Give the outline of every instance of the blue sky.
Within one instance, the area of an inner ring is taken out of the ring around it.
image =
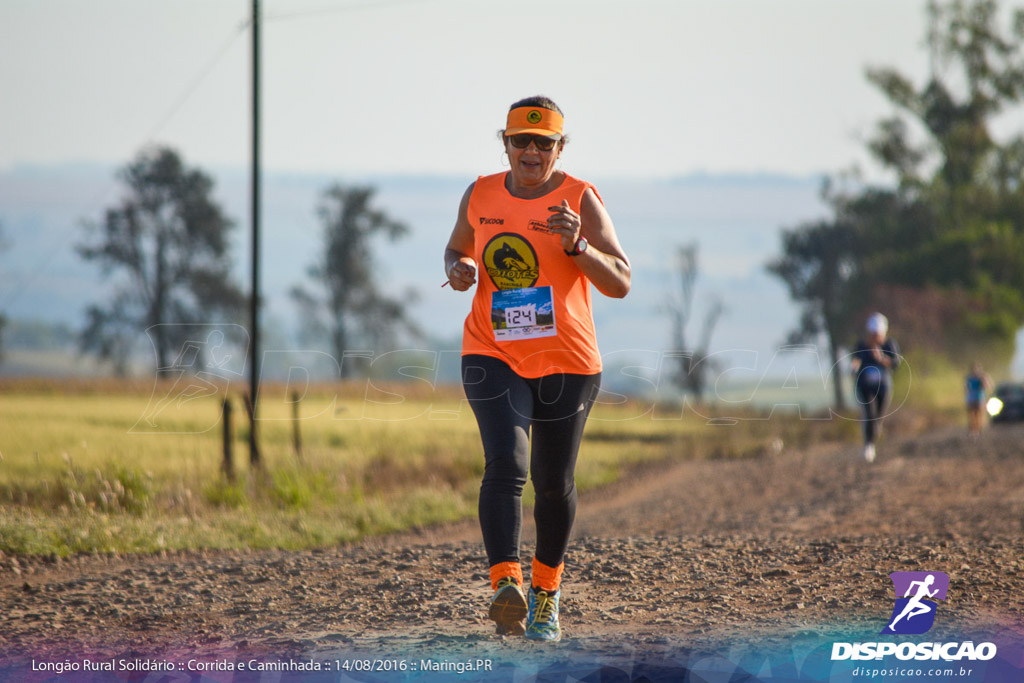
[[[265,166],[276,171],[477,173],[495,168],[502,152],[494,136],[511,101],[538,92],[552,96],[567,113],[567,129],[575,139],[564,156],[566,168],[583,177],[667,176],[696,171],[818,173],[867,162],[862,141],[888,106],[864,79],[865,65],[888,64],[914,75],[926,74],[924,0],[552,0],[539,13],[507,16],[509,4],[482,0],[263,0],[263,145]],[[169,143],[199,165],[245,166],[249,159],[249,2],[242,0],[147,2],[129,0],[4,0],[0,5],[0,166],[90,161],[121,164],[147,142]]]

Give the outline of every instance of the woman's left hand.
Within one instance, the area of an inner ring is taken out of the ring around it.
[[[580,215],[572,210],[567,200],[563,199],[560,206],[552,206],[548,209],[553,212],[548,219],[548,227],[551,232],[560,236],[564,252],[573,251],[580,236],[581,226]]]

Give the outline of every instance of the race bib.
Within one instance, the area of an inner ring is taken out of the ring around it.
[[[554,316],[554,307],[551,286],[499,290],[492,293],[491,319],[496,341],[511,341],[556,336],[557,332]]]

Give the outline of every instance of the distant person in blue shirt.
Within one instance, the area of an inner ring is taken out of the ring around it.
[[[983,410],[988,393],[992,391],[992,382],[989,376],[984,371],[980,363],[974,362],[966,377],[965,384],[965,396],[968,418],[969,434],[974,435],[980,434],[983,423]]]
[[[876,455],[875,441],[881,430],[881,423],[890,400],[892,391],[892,372],[899,366],[901,358],[896,341],[888,337],[888,319],[880,313],[875,313],[867,319],[865,338],[858,341],[851,360],[851,367],[856,379],[856,395],[863,412],[864,459],[869,462],[874,462]]]

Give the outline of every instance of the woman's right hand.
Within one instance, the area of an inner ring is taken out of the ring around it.
[[[455,291],[464,291],[476,284],[476,263],[470,255],[474,253],[474,232],[468,218],[468,206],[475,183],[469,186],[463,196],[461,201],[457,220],[444,253],[444,262],[448,283]]]
[[[452,289],[459,291],[466,291],[476,283],[476,268],[475,263],[471,258],[464,257],[455,261],[449,266],[447,274]]]

